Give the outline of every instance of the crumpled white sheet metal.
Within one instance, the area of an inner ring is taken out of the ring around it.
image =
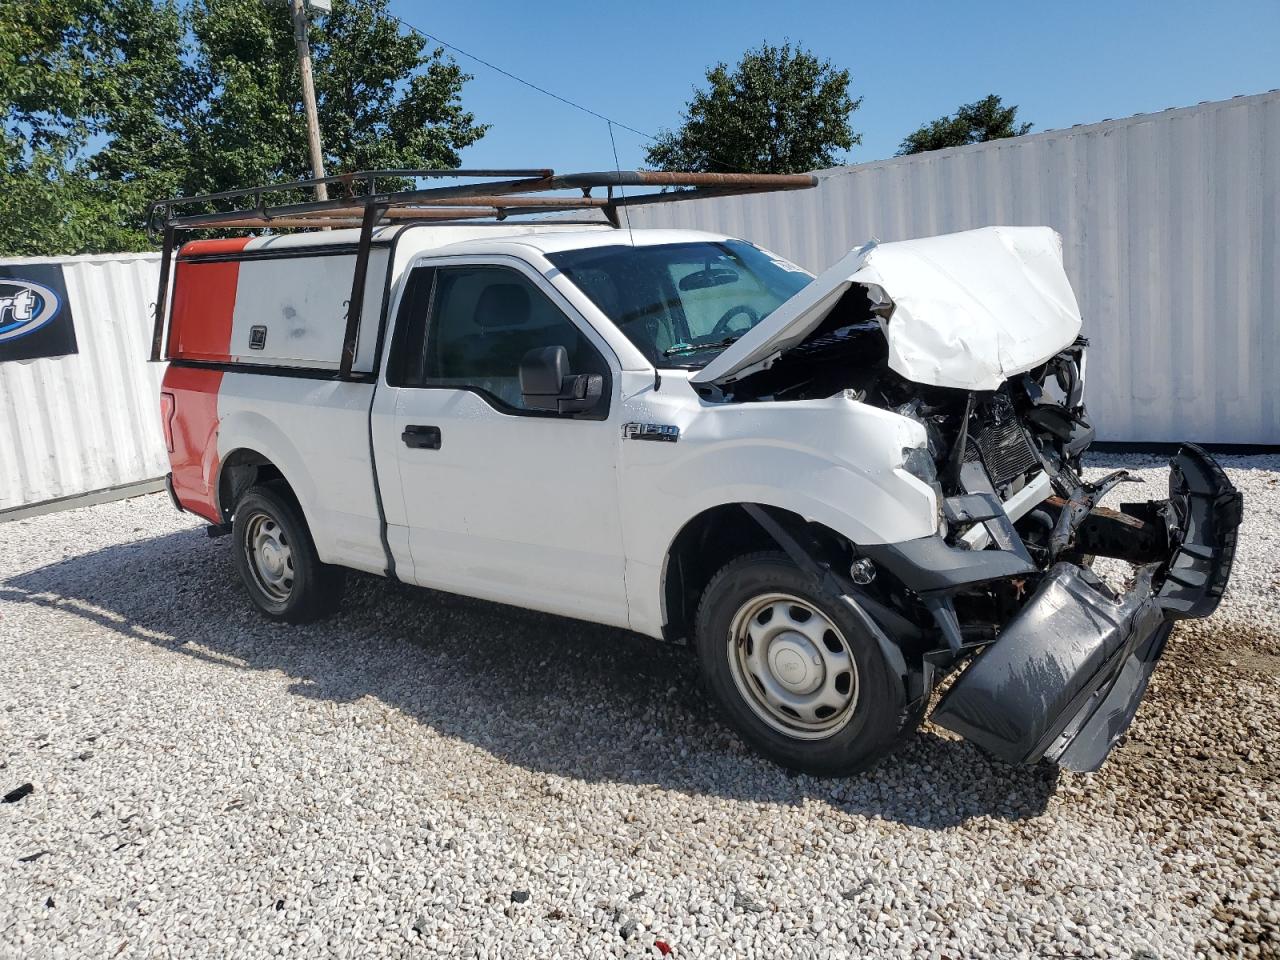
[[[971,390],[993,390],[1010,377],[1036,367],[1071,343],[1081,331],[1081,313],[1063,267],[1061,238],[1048,227],[990,227],[977,230],[878,246],[867,253],[860,269],[851,277],[855,282],[878,285],[894,300],[895,308],[885,326],[891,369],[913,382]]]
[[[1007,378],[1034,368],[1071,343],[1081,330],[1081,312],[1064,270],[1060,237],[1049,227],[987,227],[981,229],[894,243],[871,243],[848,254],[770,315],[690,380],[695,383],[728,382],[766,364],[817,327],[853,282],[881,289],[896,303],[891,317],[882,323],[889,345],[889,367],[909,380],[924,384],[971,390],[994,390]]]

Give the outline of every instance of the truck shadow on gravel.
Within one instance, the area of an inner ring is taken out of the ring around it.
[[[700,688],[691,652],[628,632],[359,576],[350,576],[341,614],[306,628],[270,623],[253,611],[232,568],[227,541],[210,541],[199,531],[184,531],[81,555],[0,581],[0,602],[31,604],[83,618],[107,631],[224,669],[278,670],[290,678],[292,695],[343,704],[371,696],[443,736],[459,738],[509,763],[552,777],[631,784],[757,802],[826,804],[832,815],[852,814],[942,830],[973,818],[1026,819],[1044,812],[1058,777],[1050,767],[1015,768],[991,759],[971,745],[924,729],[869,773],[850,778],[822,779],[788,773],[750,753],[716,716]]]

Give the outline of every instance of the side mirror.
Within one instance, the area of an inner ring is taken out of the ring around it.
[[[564,414],[589,412],[599,406],[603,393],[603,377],[598,374],[586,374],[574,375],[570,373],[567,350],[564,346],[558,345],[532,349],[522,358],[519,368],[519,378],[524,405],[528,409]]]

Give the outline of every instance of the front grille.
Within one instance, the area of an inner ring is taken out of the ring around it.
[[[1038,464],[1038,460],[1022,427],[1016,419],[1010,418],[1000,422],[988,422],[975,434],[970,434],[965,457],[967,461],[982,461],[993,484],[999,486],[1021,475]]]

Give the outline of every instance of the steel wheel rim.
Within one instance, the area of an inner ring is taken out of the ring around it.
[[[774,729],[794,738],[814,740],[830,737],[849,723],[858,702],[858,671],[849,644],[837,626],[814,603],[786,593],[769,593],[747,600],[732,618],[727,645],[727,658],[737,690],[756,715]]]
[[[264,513],[256,513],[247,521],[244,546],[249,568],[259,589],[272,601],[278,603],[287,602],[291,595],[295,576],[291,549],[286,534],[274,518]]]

